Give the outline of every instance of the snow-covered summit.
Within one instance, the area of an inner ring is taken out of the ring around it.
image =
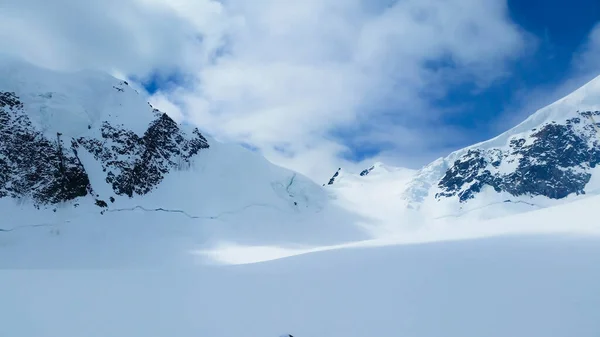
[[[543,207],[561,202],[565,199],[597,191],[600,187],[600,173],[597,168],[600,163],[600,135],[598,131],[600,119],[600,78],[599,76],[568,96],[534,113],[522,123],[494,138],[459,150],[424,167],[408,185],[404,193],[405,204],[439,216],[446,214],[459,214],[499,204],[516,209]]]
[[[417,171],[387,166],[379,162],[354,175],[342,169],[338,170],[329,182],[328,189],[340,199],[351,201],[352,207],[361,213],[386,212],[394,215],[395,219],[389,218],[387,222],[403,223],[414,220],[409,215],[418,214],[421,220],[461,217],[468,214],[477,218],[491,218],[553,205],[588,194],[600,192],[600,76],[566,97],[534,113],[522,123],[492,139],[466,147],[436,160]],[[388,205],[384,210],[380,205]]]
[[[107,121],[114,125],[125,125],[141,137],[149,123],[153,120],[153,114],[149,113],[152,109],[141,94],[140,95],[124,81],[118,80],[107,74],[94,71],[60,72],[40,68],[12,59],[2,59],[0,63],[0,92],[15,92],[24,106],[24,111],[35,127],[48,136],[54,136],[57,131],[68,137],[75,137],[88,133],[90,129],[98,129],[102,122]]]
[[[233,236],[250,240],[258,237],[286,239],[302,237],[323,240],[362,236],[362,232],[349,225],[352,221],[328,221],[332,215],[337,220],[352,216],[330,204],[329,198],[322,188],[303,176],[272,164],[262,157],[239,146],[218,143],[191,126],[177,124],[169,116],[154,108],[126,82],[101,73],[91,72],[63,73],[35,67],[21,62],[9,61],[0,63],[0,209],[5,214],[0,221],[0,229],[6,230],[43,223],[55,225],[83,217],[88,222],[124,221],[126,211],[169,215],[168,222],[201,224],[205,235],[223,234],[222,239]],[[215,221],[227,224],[214,225]]]

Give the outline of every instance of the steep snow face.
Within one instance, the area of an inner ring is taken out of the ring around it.
[[[176,123],[167,115],[153,108],[127,83],[103,74],[89,72],[59,73],[8,60],[0,65],[0,185],[0,229],[11,232],[19,228],[42,225],[54,228],[71,224],[105,224],[109,222],[119,225],[142,220],[149,227],[176,224],[183,228],[202,227],[188,232],[205,237],[242,238],[248,242],[264,236],[266,240],[291,240],[295,238],[318,241],[364,237],[363,231],[352,227],[352,215],[332,205],[323,189],[303,176],[273,165],[260,156],[238,146],[221,144],[201,134],[198,129]]]
[[[538,111],[521,124],[495,138],[455,152],[430,164],[418,172],[403,194],[407,205],[435,218],[453,216],[474,212],[479,216],[494,217],[503,214],[549,206],[589,193],[599,192],[600,136],[598,131],[600,124],[600,76],[570,95]]]

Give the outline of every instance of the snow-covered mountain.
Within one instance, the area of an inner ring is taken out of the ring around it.
[[[388,180],[387,184],[396,191],[395,205],[409,215],[414,210],[429,219],[469,216],[479,218],[489,218],[554,205],[583,196],[600,192],[600,76],[568,96],[536,112],[521,124],[495,138],[457,151],[426,166],[414,174],[411,179],[396,178],[394,174],[386,174],[386,178],[377,179],[377,184],[382,184],[381,179]],[[342,196],[348,192],[338,184],[347,179],[340,171],[329,182],[331,189]],[[369,177],[373,168],[369,168],[354,177],[361,184],[355,184],[358,190],[371,183]],[[371,196],[372,204],[389,201],[389,195]]]
[[[0,63],[0,302],[1,331],[13,336],[306,336],[355,337],[393,335],[414,336],[598,336],[600,239],[594,206],[600,201],[600,195],[553,207],[482,221],[427,222],[446,208],[464,216],[467,208],[504,198],[542,205],[592,193],[598,176],[594,135],[589,120],[595,115],[592,104],[572,103],[583,110],[549,116],[542,110],[539,121],[441,159],[418,171],[377,164],[353,175],[340,168],[327,187],[318,186],[302,176],[273,165],[260,156],[235,145],[220,144],[190,125],[180,125],[150,105],[126,83],[96,72],[58,73],[14,63]],[[361,226],[380,237],[368,240]],[[518,211],[491,206],[498,214]],[[511,237],[481,239],[511,232]],[[88,271],[55,271],[62,268]],[[539,172],[550,172],[546,180]]]
[[[235,145],[222,144],[203,134],[197,127],[176,124],[169,116],[154,108],[126,82],[101,73],[89,72],[63,73],[38,68],[13,60],[1,60],[0,65],[0,211],[0,231],[14,231],[29,226],[56,226],[67,223],[95,223],[118,226],[141,221],[147,226],[194,226],[198,240],[214,237],[245,240],[260,239],[326,241],[363,237],[363,232],[351,225],[351,215],[332,204],[322,188],[305,177],[272,164],[259,155]],[[340,219],[349,219],[344,224]]]
[[[441,223],[453,229],[436,238],[470,236],[458,230],[457,220],[493,218],[555,205],[597,193],[600,188],[599,163],[600,77],[567,97],[537,112],[520,125],[493,139],[455,152],[416,171],[377,163],[354,175],[340,168],[324,188],[296,173],[271,164],[260,155],[238,146],[219,143],[192,126],[174,122],[169,116],[155,109],[126,82],[101,73],[90,72],[62,73],[38,68],[12,60],[1,60],[0,65],[0,212],[0,246],[10,261],[0,261],[0,265],[48,266],[61,261],[59,257],[87,250],[80,260],[68,264],[82,266],[112,264],[113,255],[125,257],[135,265],[171,264],[174,255],[193,252],[224,242],[246,245],[298,245],[316,247],[378,237],[407,240]]]

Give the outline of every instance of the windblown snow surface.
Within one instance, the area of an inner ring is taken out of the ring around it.
[[[539,207],[493,206],[493,216],[480,216],[488,212],[466,212],[455,205],[427,214],[434,182],[440,178],[444,159],[417,172],[378,164],[364,176],[340,173],[334,185],[324,188],[293,172],[274,166],[257,154],[237,146],[221,144],[207,136],[210,148],[201,150],[190,166],[170,172],[152,193],[132,197],[120,196],[106,208],[97,207],[92,196],[37,209],[27,199],[0,198],[0,336],[39,337],[161,337],[165,336],[250,337],[304,336],[349,337],[397,336],[499,337],[600,336],[600,226],[597,209],[600,197],[589,193]],[[94,73],[57,74],[8,64],[1,69],[0,89],[14,91],[24,104],[33,123],[49,135],[99,137],[96,126],[106,120],[116,125],[131,125],[132,132],[142,133],[152,110],[140,95],[117,79]],[[95,193],[105,200],[113,194],[93,156],[82,151],[81,158]],[[407,185],[414,194],[425,191],[426,207],[405,207]]]
[[[146,337],[179,336],[319,336],[352,337],[379,336],[541,337],[596,336],[600,333],[600,267],[600,226],[596,218],[600,195],[557,206],[486,221],[440,222],[375,239],[329,246],[295,246],[285,242],[247,245],[224,241],[211,247],[193,243],[193,226],[178,227],[171,214],[161,214],[169,224],[146,226],[142,220],[147,212],[129,213],[133,223],[115,225],[110,222],[21,229],[12,233],[0,233],[2,244],[1,266],[8,269],[0,272],[0,335],[30,337],[78,336],[101,337],[111,336]],[[27,245],[17,244],[20,240],[29,240]]]
[[[440,241],[435,231],[413,241],[437,241],[432,243],[386,245],[392,242],[373,242],[344,247],[331,247],[315,252],[249,247],[228,247],[209,252],[186,252],[197,258],[196,263],[171,264],[170,268],[119,271],[97,270],[41,270],[5,271],[0,273],[0,311],[2,335],[31,337],[72,336],[104,337],[109,336],[149,337],[174,336],[278,336],[282,335],[351,337],[382,336],[539,337],[596,336],[600,333],[598,313],[600,306],[600,241],[594,208],[600,200],[596,197],[573,203],[511,217],[502,221],[465,225],[469,232],[476,226],[487,225],[496,229],[508,225],[517,235],[456,241]],[[77,260],[77,256],[64,256],[63,259]],[[475,236],[485,236],[493,233],[480,232]]]

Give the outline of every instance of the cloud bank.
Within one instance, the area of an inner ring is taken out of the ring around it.
[[[339,166],[354,166],[365,157],[369,161],[384,157],[396,164],[415,165],[414,157],[427,158],[461,136],[457,130],[447,127],[440,120],[443,116],[461,112],[436,108],[434,103],[455,86],[467,84],[477,91],[506,76],[510,63],[528,51],[531,38],[508,18],[506,0],[411,0],[389,1],[332,0],[281,1],[275,0],[110,0],[85,3],[77,0],[22,0],[0,5],[0,38],[3,42],[2,52],[19,56],[37,64],[60,69],[96,68],[141,80],[177,75],[175,83],[158,88],[151,100],[166,111],[199,126],[221,140],[249,144],[275,163],[295,169],[321,182]]]

